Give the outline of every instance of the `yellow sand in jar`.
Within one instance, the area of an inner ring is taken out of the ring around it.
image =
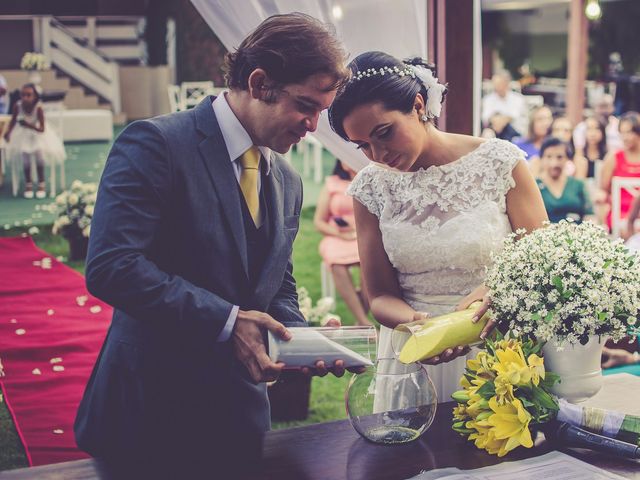
[[[395,327],[401,331],[412,332],[402,347],[398,359],[403,363],[407,364],[427,359],[440,354],[449,348],[476,343],[480,341],[479,337],[489,318],[487,313],[475,324],[471,320],[480,304],[474,303],[468,309],[450,313],[429,319],[418,328],[402,325]]]

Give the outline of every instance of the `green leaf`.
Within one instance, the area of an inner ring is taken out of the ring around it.
[[[541,380],[540,385],[546,390],[550,389],[552,386],[559,382],[560,378],[560,377],[557,373],[547,371],[545,374],[545,378]]]
[[[561,295],[563,292],[564,288],[562,280],[562,278],[558,276],[553,276],[552,278],[552,282],[553,284],[560,293]]]
[[[540,321],[542,317],[541,316],[540,314],[536,312],[531,315],[531,319],[535,322],[536,322]]]
[[[548,394],[545,390],[539,387],[534,386],[532,390],[533,394],[533,400],[537,403],[543,407],[548,409],[558,411],[559,407],[557,403],[552,396]]]
[[[548,312],[544,319],[545,322],[548,323],[552,321],[554,313],[556,312],[552,311],[549,311],[551,312]]]
[[[495,395],[495,387],[493,383],[494,382],[486,381],[477,391],[477,393],[483,398],[487,400],[488,400]]]

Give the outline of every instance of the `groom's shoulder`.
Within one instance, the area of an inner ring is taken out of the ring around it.
[[[172,140],[179,140],[183,141],[189,137],[189,132],[195,133],[195,117],[191,111],[182,111],[149,118],[136,120],[128,124],[122,132],[119,137],[126,138],[132,135],[136,138],[141,139],[147,136],[158,139],[161,138],[166,142],[172,142]]]

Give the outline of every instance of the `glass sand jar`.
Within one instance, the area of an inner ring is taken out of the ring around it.
[[[376,365],[354,375],[351,380],[346,393],[346,407],[351,424],[360,435],[374,443],[391,444],[406,443],[417,439],[429,428],[435,416],[437,405],[437,396],[435,388],[424,366],[419,363],[403,364],[396,360],[388,358],[377,359]]]

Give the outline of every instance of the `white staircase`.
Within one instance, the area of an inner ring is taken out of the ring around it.
[[[33,18],[34,43],[38,48],[49,60],[52,66],[61,71],[90,91],[110,103],[114,114],[120,114],[121,110],[120,88],[118,64],[84,40],[77,37],[59,21],[55,17],[46,16]],[[74,95],[71,90],[75,87],[70,87],[70,94]]]

